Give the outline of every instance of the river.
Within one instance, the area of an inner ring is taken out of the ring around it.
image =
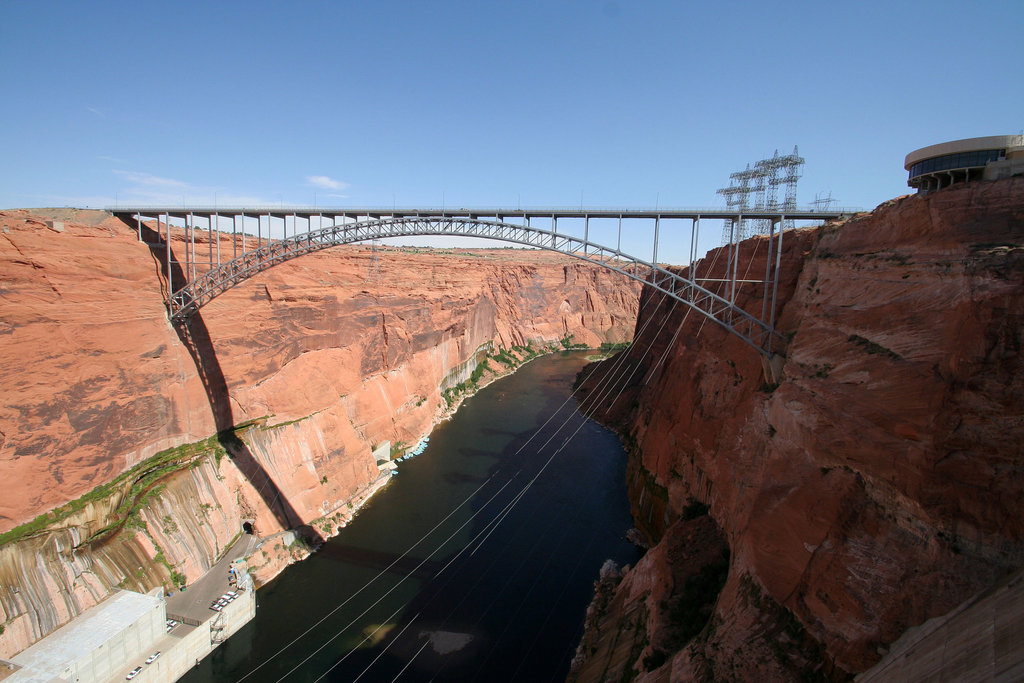
[[[615,435],[581,415],[571,394],[572,380],[586,362],[586,352],[566,352],[539,358],[468,398],[452,419],[435,428],[426,452],[401,464],[398,475],[363,508],[351,524],[308,559],[293,566],[257,593],[257,617],[196,667],[183,681],[422,681],[563,681],[582,631],[582,621],[600,568],[608,557],[620,564],[635,563],[638,553],[624,538],[631,524],[625,488],[625,455]]]

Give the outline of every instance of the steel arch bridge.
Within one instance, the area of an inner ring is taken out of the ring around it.
[[[157,216],[157,234],[162,213],[167,227],[166,245],[168,264],[172,262],[169,234],[171,217],[185,217],[186,282],[176,290],[169,281],[168,311],[172,322],[186,321],[191,315],[225,291],[267,269],[300,256],[336,246],[394,237],[423,236],[457,236],[482,238],[563,253],[617,272],[656,290],[716,322],[770,359],[780,339],[773,326],[782,232],[775,228],[789,218],[820,219],[839,217],[839,212],[738,213],[726,211],[680,212],[622,211],[605,215],[593,211],[535,212],[514,212],[525,219],[522,224],[503,221],[507,214],[491,213],[495,220],[484,219],[478,212],[464,211],[435,214],[416,211],[389,215],[346,211],[340,224],[335,217],[331,225],[288,236],[285,219],[285,238],[265,241],[260,237],[257,248],[246,250],[243,243],[242,254],[221,264],[218,243],[217,266],[213,263],[212,244],[209,270],[196,275],[194,234],[202,229],[192,225],[193,216],[206,211],[112,209],[113,213],[132,218],[140,225],[145,216]],[[726,219],[737,229],[743,219],[765,219],[771,223],[764,280],[738,280],[734,245],[730,245],[725,297],[712,291],[691,274],[700,218]],[[589,220],[591,216],[619,218],[620,242],[622,217],[655,219],[654,251],[651,261],[588,240]],[[685,277],[657,264],[658,221],[663,217],[692,219],[690,277]],[[760,318],[735,305],[736,282],[754,282],[765,285]],[[557,231],[557,217],[585,217],[588,228],[583,238]],[[294,227],[300,214],[311,222],[311,217],[333,212],[292,212],[248,210],[248,218],[266,216],[270,218],[292,216]],[[209,230],[212,243],[214,220],[241,213],[244,223],[247,212],[209,211]],[[530,215],[552,218],[552,230],[529,225]],[[358,217],[352,222],[344,222],[353,212]],[[189,256],[189,228],[192,232],[192,248]]]

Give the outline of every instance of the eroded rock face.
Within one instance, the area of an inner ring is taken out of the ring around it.
[[[0,211],[0,397],[0,462],[6,481],[0,501],[0,533],[85,494],[165,449],[194,443],[237,425],[247,425],[204,456],[161,484],[115,541],[82,545],[114,517],[132,482],[62,520],[62,530],[0,547],[0,656],[17,651],[105,596],[114,585],[144,588],[168,582],[172,570],[190,581],[202,574],[247,521],[263,535],[317,520],[325,536],[343,522],[350,504],[366,494],[380,475],[370,450],[384,442],[409,447],[426,434],[448,407],[442,391],[465,380],[487,353],[518,346],[551,344],[565,338],[591,345],[628,339],[635,322],[638,288],[625,278],[564,256],[531,250],[438,251],[344,246],[309,255],[258,274],[205,306],[185,333],[169,325],[163,303],[166,280],[158,255],[136,239],[135,228],[99,212],[62,212],[63,232],[47,228],[44,217],[24,211]],[[229,237],[196,234],[199,265],[219,248],[226,258],[236,247]],[[171,243],[177,259],[183,260],[183,236],[176,230]],[[161,552],[166,565],[152,561]]]
[[[758,356],[718,327],[675,312],[658,334],[643,321],[666,314],[671,306],[644,292],[637,339],[628,354],[641,371],[606,417],[626,430],[635,446],[630,468],[630,488],[637,524],[657,540],[693,499],[707,504],[726,535],[732,555],[729,573],[710,628],[638,680],[683,680],[709,678],[788,679],[816,672],[837,679],[868,669],[906,628],[944,613],[1024,562],[1024,357],[1020,356],[1024,333],[1024,183],[1020,179],[960,186],[931,195],[900,198],[843,224],[786,234],[778,316],[786,360],[778,386],[767,386]],[[763,270],[764,240],[745,242],[739,263]],[[760,290],[741,290],[740,299],[759,306]],[[671,562],[653,562],[662,579],[670,583]],[[640,672],[654,648],[649,644],[634,661]],[[599,367],[588,382],[595,388],[602,372]],[[710,272],[723,272],[721,260]]]

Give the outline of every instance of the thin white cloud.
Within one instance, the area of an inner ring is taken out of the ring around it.
[[[311,185],[322,189],[337,190],[342,190],[348,187],[347,183],[333,179],[327,176],[319,175],[312,176],[307,176],[306,180]]]
[[[192,186],[182,181],[155,176],[151,174],[138,172],[115,170],[114,173],[121,176],[134,185],[151,188],[163,188],[168,189],[172,188],[181,189],[186,189]]]
[[[91,106],[84,107],[90,112],[97,116],[101,118],[106,118],[105,113],[99,109]]]
[[[281,200],[270,200],[264,197],[240,193],[222,187],[200,186],[176,179],[158,176],[145,172],[114,170],[113,173],[122,178],[126,186],[119,187],[114,201],[119,205],[169,206],[201,205],[211,207],[271,206],[282,203]]]

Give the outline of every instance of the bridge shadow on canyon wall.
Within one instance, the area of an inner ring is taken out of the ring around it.
[[[226,379],[201,311],[197,311],[186,321],[175,321],[173,326],[181,343],[188,351],[204,387],[214,419],[219,442],[284,529],[295,529],[315,545],[324,540],[312,526],[304,524],[301,518],[245,442],[236,434]],[[161,287],[166,302],[169,298],[168,282],[182,283],[186,281],[185,274],[172,249],[170,263],[167,258],[167,246],[157,231],[143,224],[141,228],[141,235],[160,271]],[[127,220],[121,219],[134,233],[138,229]]]

